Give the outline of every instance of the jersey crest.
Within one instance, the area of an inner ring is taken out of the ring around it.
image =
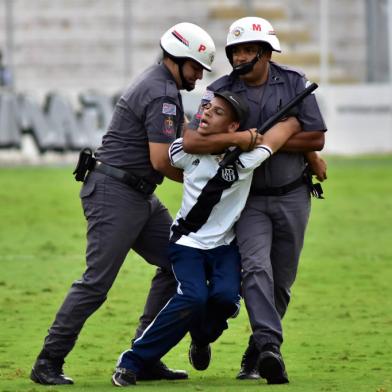
[[[221,168],[220,170],[221,178],[225,181],[230,183],[235,182],[238,178],[238,173],[234,166],[227,166],[229,167]]]

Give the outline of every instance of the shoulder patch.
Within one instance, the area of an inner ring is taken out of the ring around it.
[[[206,90],[203,95],[202,98],[203,101],[210,101],[214,98],[214,94],[213,91],[210,90]]]
[[[168,115],[176,115],[176,106],[175,104],[167,103],[163,103],[162,109],[162,113]]]
[[[173,118],[171,116],[167,116],[164,121],[163,129],[162,130],[164,134],[168,136],[172,136],[175,135],[175,131]]]

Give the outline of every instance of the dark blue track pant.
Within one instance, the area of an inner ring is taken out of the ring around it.
[[[169,255],[175,276],[178,282],[177,293],[171,298],[144,332],[141,337],[134,341],[132,349],[121,354],[117,366],[133,370],[137,373],[146,366],[157,361],[162,357],[183,338],[189,330],[194,342],[199,345],[205,345],[216,340],[227,327],[227,319],[236,315],[239,309],[240,273],[240,257],[236,244],[222,246],[208,250],[203,250],[170,243],[169,248]]]

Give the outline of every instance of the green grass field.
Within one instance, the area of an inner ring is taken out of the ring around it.
[[[139,383],[137,388],[143,391],[249,391],[268,390],[304,392],[325,391],[392,392],[392,229],[392,156],[354,158],[328,158],[329,178],[324,186],[326,197],[323,201],[313,200],[313,209],[297,280],[294,286],[291,305],[284,321],[285,337],[283,351],[291,383],[283,386],[267,386],[264,381],[236,381],[235,377],[250,331],[244,307],[238,318],[230,321],[230,328],[213,347],[213,361],[206,372],[195,372],[187,361],[188,336],[165,357],[167,365],[188,370],[190,377],[188,381]],[[79,278],[84,269],[85,224],[78,196],[79,185],[72,179],[70,168],[0,168],[0,301],[0,391],[102,391],[111,390],[110,376],[118,356],[128,345],[138,321],[154,269],[131,251],[105,304],[88,320],[76,346],[67,359],[65,371],[77,381],[72,387],[45,387],[34,384],[28,378],[31,366],[41,346],[47,330],[72,281]],[[159,190],[159,195],[174,214],[179,205],[182,187],[167,181]]]

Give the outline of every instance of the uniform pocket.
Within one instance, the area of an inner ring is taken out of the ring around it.
[[[96,187],[96,186],[95,182],[91,181],[87,181],[87,183],[84,183],[80,191],[80,198],[83,199],[88,197],[92,195]]]

